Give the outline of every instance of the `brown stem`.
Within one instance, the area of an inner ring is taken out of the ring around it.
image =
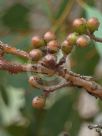
[[[17,49],[13,47],[9,46],[8,45],[1,42],[0,43],[0,49],[5,53],[11,54],[25,58],[30,59],[29,54],[27,52]]]
[[[41,73],[45,74],[52,75],[56,72],[52,71],[54,70],[48,69],[39,64],[33,64],[35,65],[31,64],[20,64],[16,63],[18,64],[11,62],[7,61],[0,57],[0,70],[4,70],[10,72],[11,73],[18,74],[16,73],[27,72]]]
[[[92,95],[101,99],[102,99],[102,86],[101,86],[94,81],[86,80],[85,79],[80,77],[81,76],[75,76],[71,74],[66,70],[60,70],[56,73],[61,76],[68,81],[72,82],[73,85],[77,87],[83,87],[86,91]]]
[[[43,82],[43,80],[37,77],[34,77],[33,75],[32,80],[32,86],[33,86],[37,88],[41,89],[45,92],[47,93],[54,92],[56,90],[66,86],[71,86],[71,83],[70,82],[66,82],[66,81],[62,83],[58,83],[57,85],[51,85],[53,86],[45,85]],[[36,80],[36,85],[35,83]]]
[[[99,38],[95,36],[95,35],[90,33],[89,31],[88,33],[89,37],[95,41],[98,42],[102,43],[102,38]]]
[[[72,86],[81,87],[83,87],[86,91],[92,95],[95,95],[93,96],[98,97],[102,99],[102,87],[94,81],[92,77],[86,76],[82,76],[79,74],[74,73],[65,69],[59,65],[56,69],[52,69],[42,66],[40,63],[32,65],[33,64],[16,64],[12,62],[7,61],[2,58],[2,55],[0,55],[0,70],[5,70],[9,72],[17,74],[17,73],[26,72],[32,72],[37,73],[46,74],[50,76],[53,76],[55,74],[64,78],[68,83],[69,86],[69,82]],[[29,55],[28,53],[24,51],[18,50],[15,48],[10,47],[6,44],[2,44],[4,43],[0,42],[0,50],[4,52],[4,53],[8,53],[12,54],[29,59]],[[49,90],[51,89],[52,91],[58,88],[60,88],[66,85],[67,84],[62,84],[61,86],[60,84],[57,86],[55,86],[51,88],[45,88],[45,90]]]
[[[62,68],[63,69],[58,68],[60,69],[56,69],[58,70],[56,71],[52,69],[49,69],[44,67],[39,64],[38,65],[24,64],[26,65],[19,64],[15,64],[11,62],[9,62],[5,60],[4,61],[1,57],[0,62],[0,70],[4,70],[17,74],[15,73],[26,72],[31,72],[40,73],[44,74],[51,75],[55,74],[62,77],[67,81],[71,83],[72,86],[81,87],[83,87],[86,91],[92,95],[101,99],[102,99],[102,87],[94,81],[90,79],[91,80],[86,80],[89,78],[86,78],[88,76],[85,76],[85,78],[82,78],[83,77],[79,75],[68,71],[67,70]]]

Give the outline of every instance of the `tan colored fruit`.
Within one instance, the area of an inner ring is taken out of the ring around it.
[[[41,50],[37,49],[34,49],[29,52],[29,56],[30,56],[32,61],[39,61],[42,57],[43,55]]]
[[[37,96],[33,98],[32,103],[33,108],[39,109],[43,109],[45,105],[46,100],[45,99],[43,96]]]
[[[55,40],[53,40],[47,43],[47,50],[48,52],[54,54],[52,53],[57,53],[59,46],[57,41]]]
[[[37,85],[36,79],[35,81],[33,76],[32,76],[31,77],[30,76],[28,80],[29,84],[33,87],[36,87],[36,83]]]
[[[78,37],[78,33],[74,32],[75,33],[71,33],[67,36],[66,40],[70,43],[68,44],[72,46],[76,44],[76,41]]]
[[[73,21],[73,26],[74,30],[80,34],[82,34],[86,32],[87,31],[86,26],[86,20],[83,18],[78,18]]]
[[[100,23],[98,19],[94,17],[92,18],[90,18],[87,22],[87,26],[90,32],[92,33],[97,30],[98,30]]]
[[[52,40],[55,40],[56,38],[55,34],[53,32],[49,31],[45,33],[44,35],[44,39],[47,43],[48,42]]]
[[[34,48],[39,48],[43,46],[44,44],[44,40],[42,39],[38,36],[33,36],[32,39],[32,44]]]
[[[90,37],[86,35],[83,35],[79,36],[76,42],[77,46],[82,47],[87,47],[89,45],[90,41]]]
[[[64,55],[65,53],[66,55],[70,53],[72,51],[73,45],[72,47],[66,39],[65,42],[64,40],[61,46],[61,49]]]

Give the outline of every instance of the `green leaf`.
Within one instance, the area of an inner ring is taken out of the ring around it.
[[[73,107],[73,103],[75,102],[78,95],[78,93],[76,94],[75,92],[69,95],[64,96],[60,99],[47,111],[44,122],[43,121],[42,125],[43,123],[42,130],[44,129],[45,130],[43,136],[56,136],[61,133],[64,129],[64,127],[67,121],[68,122],[69,122],[70,124],[72,117],[73,119],[72,114],[74,111]],[[78,129],[77,130],[78,132]]]
[[[5,104],[8,105],[9,104],[8,95],[6,90],[7,89],[3,87],[5,86],[0,85],[0,89],[1,97],[2,97]]]
[[[11,29],[12,30],[22,30],[29,29],[29,23],[27,19],[27,16],[29,12],[29,9],[23,5],[18,3],[12,6],[8,9],[6,10],[2,18],[1,18],[4,25],[5,25]]]
[[[93,16],[98,18],[100,22],[100,26],[98,30],[98,31],[95,32],[95,34],[97,37],[101,37],[102,39],[102,28],[101,30],[102,26],[102,14],[99,10],[94,7],[90,7],[87,5],[86,4],[85,9],[86,17],[89,18],[93,17]],[[100,56],[102,57],[102,43],[98,43],[97,41],[96,46],[97,51],[98,50]]]
[[[26,127],[24,126],[18,126],[15,124],[13,124],[5,128],[9,133],[10,135],[15,136],[26,136]]]
[[[83,75],[83,74],[86,75],[93,75],[94,73],[94,71],[99,59],[99,56],[96,49],[94,44],[93,43],[89,45],[90,46],[86,48],[82,48],[76,47],[75,49],[72,53],[71,56],[73,64],[72,66],[72,70],[77,73],[79,73]]]

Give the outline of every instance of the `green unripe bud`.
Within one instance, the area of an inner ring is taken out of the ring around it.
[[[66,55],[70,53],[72,51],[73,45],[72,47],[66,39],[65,42],[64,40],[61,46],[61,49],[64,55],[65,53]]]
[[[42,57],[43,55],[41,50],[38,49],[34,49],[30,51],[29,54],[30,57],[32,61],[39,61]]]
[[[69,45],[73,46],[74,45],[76,44],[76,41],[78,37],[78,33],[74,32],[75,33],[71,33],[66,37],[68,38],[66,38],[69,43]]]
[[[45,97],[41,96],[37,96],[33,98],[32,103],[33,108],[39,109],[43,109],[45,105],[46,100]]]
[[[49,31],[45,33],[44,36],[44,40],[47,42],[51,41],[56,39],[56,37],[54,33],[50,31]]]
[[[75,19],[73,22],[73,27],[76,32],[80,34],[86,33],[87,29],[86,24],[86,20],[83,18],[77,18],[79,19]]]
[[[34,48],[39,48],[43,46],[44,44],[44,40],[42,39],[38,36],[34,36],[33,38],[32,36],[32,44]]]
[[[83,35],[79,36],[76,42],[77,46],[82,47],[87,47],[89,45],[90,41],[90,37],[86,35]]]
[[[47,46],[47,50],[48,52],[54,54],[52,53],[57,53],[57,52],[59,48],[58,42],[55,40],[51,40],[53,41],[48,42]]]
[[[87,26],[88,30],[92,33],[97,30],[98,30],[100,23],[98,19],[94,17],[92,18],[90,18],[87,22]]]

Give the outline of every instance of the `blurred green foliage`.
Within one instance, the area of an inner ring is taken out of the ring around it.
[[[37,96],[42,94],[42,91],[37,89],[32,88],[28,83],[28,77],[33,73],[26,73],[14,75],[0,70],[0,136],[61,136],[65,135],[59,135],[63,132],[66,132],[70,134],[70,136],[74,136],[78,135],[80,129],[82,124],[86,120],[79,115],[78,106],[78,102],[81,90],[76,88],[64,88],[51,94],[48,99],[46,108],[43,110],[36,110],[32,108],[31,104],[33,97]],[[0,0],[0,40],[18,48],[29,51],[31,48],[31,44],[30,39],[32,35],[37,34],[42,35],[46,30],[56,28],[54,30],[60,41],[61,41],[66,37],[68,33],[72,31],[72,26],[71,22],[76,17],[83,17],[88,18],[92,16],[97,16],[101,23],[100,27],[102,26],[102,11],[100,7],[100,10],[98,5],[102,4],[101,0],[97,1],[88,1],[84,4],[73,0],[72,9],[65,10],[66,6],[70,5],[70,0],[61,0],[57,1],[51,0],[41,0],[43,1],[38,0],[12,1]],[[95,69],[102,55],[102,46],[98,44],[92,42],[88,48],[84,49],[75,48],[72,53],[71,58],[72,70],[83,75],[95,75]],[[6,58],[7,59],[21,63],[30,63],[18,57],[12,57],[12,55],[7,55]],[[101,27],[97,33],[96,31],[96,35],[101,37],[102,33]],[[87,122],[91,120],[95,120],[96,115],[95,113],[94,117],[88,118]],[[63,16],[66,10],[68,16]],[[64,22],[57,22],[62,18]],[[58,28],[54,27],[58,23]],[[101,107],[98,111],[101,113]],[[99,81],[102,82],[102,77]],[[100,103],[99,106],[102,107]],[[96,103],[98,102],[96,99]]]
[[[14,30],[18,31],[16,30],[22,30],[29,29],[29,24],[27,20],[27,14],[29,13],[29,9],[26,7],[18,3],[16,4],[15,4],[5,11],[5,12],[1,19],[2,19],[3,24],[11,29],[12,31]]]

